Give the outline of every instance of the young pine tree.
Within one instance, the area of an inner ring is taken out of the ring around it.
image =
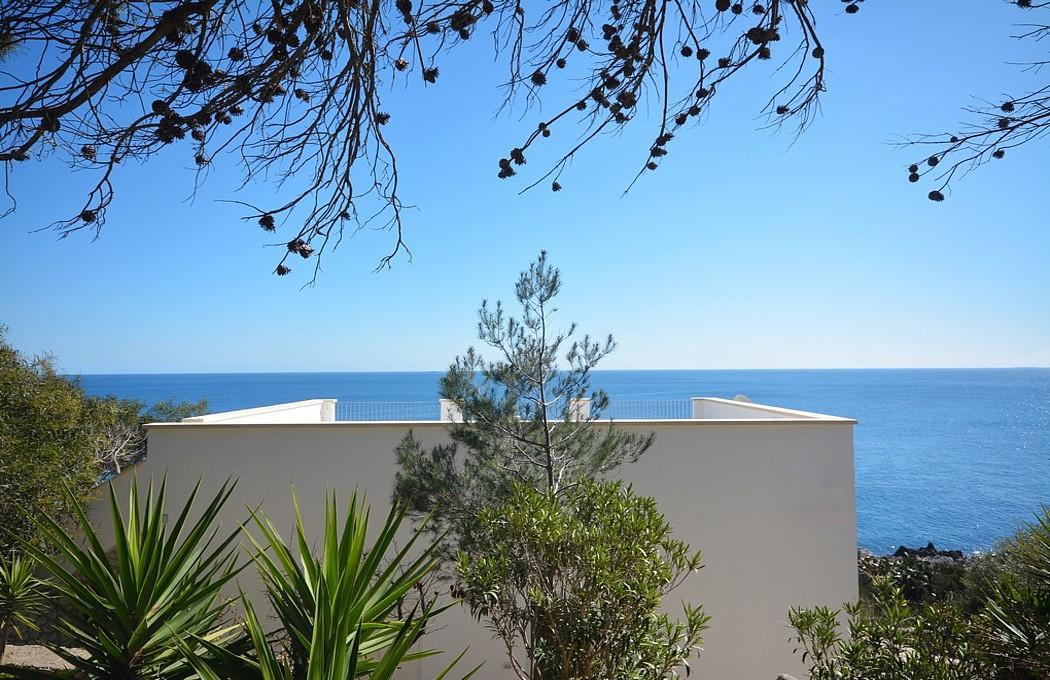
[[[514,291],[521,315],[512,317],[498,301],[493,307],[485,300],[479,309],[478,338],[495,357],[487,360],[474,346],[455,359],[441,382],[441,395],[455,404],[461,416],[449,428],[450,444],[426,449],[409,433],[397,449],[398,467],[393,496],[418,516],[435,513],[431,525],[436,531],[447,531],[450,557],[469,543],[479,511],[507,500],[515,483],[559,497],[582,480],[600,478],[626,462],[635,462],[653,443],[653,434],[636,434],[597,424],[610,400],[605,392],[591,389],[591,370],[616,347],[611,335],[600,341],[578,334],[576,324],[558,330],[554,318],[558,310],[555,301],[562,285],[559,270],[548,263],[546,251],[519,276]]]

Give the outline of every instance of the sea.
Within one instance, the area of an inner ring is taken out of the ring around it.
[[[855,433],[858,545],[878,553],[932,542],[939,548],[984,552],[1050,505],[1050,368],[1010,369],[687,370],[594,371],[592,384],[608,392],[612,400],[648,401],[683,400],[695,396],[733,397],[742,394],[756,402],[858,419]],[[295,373],[84,375],[80,379],[88,394],[121,396],[149,403],[167,399],[190,400],[205,398],[214,412],[320,397],[351,401],[396,402],[437,400],[440,372],[352,372],[344,373]]]

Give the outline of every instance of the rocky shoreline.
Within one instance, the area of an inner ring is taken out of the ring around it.
[[[942,601],[954,601],[965,607],[973,606],[980,599],[992,573],[996,571],[1001,558],[1000,553],[965,553],[960,550],[941,550],[931,542],[924,546],[918,547],[901,546],[892,554],[879,555],[864,549],[858,549],[858,577],[862,601],[870,597],[873,578],[891,578],[909,601],[918,604]]]

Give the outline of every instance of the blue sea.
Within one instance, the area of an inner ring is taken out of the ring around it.
[[[857,418],[855,433],[859,545],[877,552],[890,552],[900,545],[935,543],[938,547],[974,551],[987,550],[1050,501],[1050,369],[1000,369],[595,371],[593,381],[615,400],[675,400],[698,396],[732,397],[742,393],[756,402]],[[309,373],[82,375],[82,383],[90,394],[110,394],[151,402],[172,398],[183,400],[208,399],[212,412],[320,397],[352,401],[436,401],[440,372],[386,373]]]

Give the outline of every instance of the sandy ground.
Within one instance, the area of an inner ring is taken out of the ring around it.
[[[2,662],[10,665],[53,670],[70,668],[69,664],[41,645],[13,645],[9,644],[6,648]]]

